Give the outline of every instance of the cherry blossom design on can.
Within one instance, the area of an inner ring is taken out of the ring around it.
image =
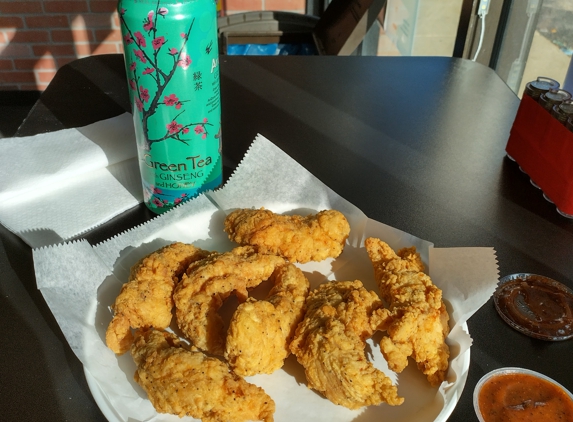
[[[214,0],[119,0],[118,11],[122,31],[128,88],[131,102],[145,204],[154,212],[161,213],[207,190],[216,189],[222,181],[220,87],[216,8]]]

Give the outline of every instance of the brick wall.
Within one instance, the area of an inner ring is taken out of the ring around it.
[[[306,0],[222,0],[227,13],[228,14],[250,11],[262,10],[285,11],[300,13],[305,13],[305,8]]]
[[[0,0],[0,90],[44,90],[59,68],[74,59],[96,54],[121,53],[122,49],[120,32],[116,9],[117,0]],[[304,13],[305,0],[223,0],[227,14],[256,10],[282,10],[300,13]]]

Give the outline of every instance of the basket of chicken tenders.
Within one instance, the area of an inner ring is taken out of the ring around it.
[[[447,420],[464,388],[470,363],[471,337],[466,324],[468,318],[487,301],[497,286],[497,265],[493,248],[434,248],[432,243],[371,219],[317,179],[268,140],[259,135],[226,185],[217,191],[208,192],[136,228],[94,246],[82,241],[34,250],[37,282],[77,357],[83,362],[90,390],[103,413],[112,421],[182,420],[225,421],[290,421],[294,420],[339,421],[366,420],[387,421],[422,421]],[[305,192],[296,191],[292,178],[305,179]],[[272,190],[268,183],[268,174],[273,174]],[[82,281],[72,276],[82,273]]]

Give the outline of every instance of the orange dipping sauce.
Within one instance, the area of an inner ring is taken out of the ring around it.
[[[502,373],[495,375],[484,383],[478,394],[478,405],[484,422],[529,422],[548,421],[573,422],[573,400],[564,389],[544,379],[525,373]]]

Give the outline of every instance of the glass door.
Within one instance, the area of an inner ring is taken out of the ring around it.
[[[377,55],[448,56],[460,57],[476,61],[494,69],[515,93],[520,97],[526,83],[540,76],[550,77],[564,84],[571,60],[573,49],[573,0],[389,0],[380,18],[381,26]]]

